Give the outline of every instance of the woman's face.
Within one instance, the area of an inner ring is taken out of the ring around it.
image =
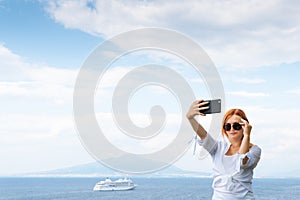
[[[225,123],[225,125],[228,124],[230,124],[230,130],[226,131],[226,136],[227,134],[228,139],[242,139],[243,135],[243,127],[240,128],[240,130],[236,130],[233,128],[237,126],[234,126],[234,123],[242,123],[241,117],[237,115],[234,115],[229,118],[228,119]]]

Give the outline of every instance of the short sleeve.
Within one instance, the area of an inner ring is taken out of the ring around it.
[[[242,169],[249,168],[254,168],[256,167],[258,162],[259,162],[261,154],[261,148],[260,148],[256,145],[255,145],[245,154],[241,155],[240,160],[240,165]],[[243,164],[242,162],[243,160],[247,155],[248,159],[248,160],[246,164]]]
[[[217,142],[208,132],[206,136],[203,140],[199,139],[198,140],[198,144],[208,151],[211,155],[214,155],[217,149]]]

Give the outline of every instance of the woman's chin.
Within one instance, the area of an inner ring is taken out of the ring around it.
[[[228,134],[230,138],[234,139],[241,138],[240,134],[236,133],[231,133],[229,134]]]

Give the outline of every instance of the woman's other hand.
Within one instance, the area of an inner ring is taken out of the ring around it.
[[[245,135],[250,136],[251,131],[252,127],[253,126],[249,124],[246,120],[242,119],[241,120],[243,123],[244,130],[243,133]]]

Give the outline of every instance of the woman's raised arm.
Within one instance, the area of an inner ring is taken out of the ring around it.
[[[193,129],[201,139],[202,140],[206,137],[207,133],[206,131],[201,124],[200,124],[193,118],[197,115],[205,116],[206,115],[200,112],[201,110],[205,110],[209,108],[208,106],[204,106],[208,104],[208,102],[204,102],[203,100],[195,100],[191,105],[188,112],[187,112],[186,116],[190,123]]]

